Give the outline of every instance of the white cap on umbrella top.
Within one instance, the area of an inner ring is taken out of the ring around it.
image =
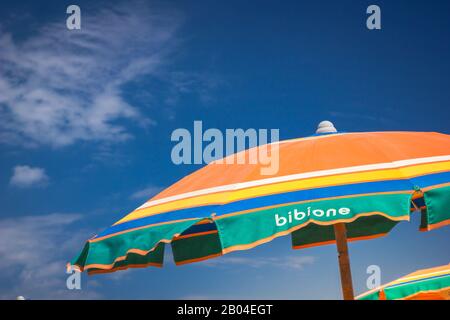
[[[318,126],[316,132],[317,134],[324,133],[333,133],[337,132],[337,131],[332,122],[328,121],[321,121]]]

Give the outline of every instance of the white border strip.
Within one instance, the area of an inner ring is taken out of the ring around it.
[[[263,179],[240,183],[226,185],[198,190],[177,195],[151,201],[151,200],[138,207],[136,210],[145,208],[177,200],[213,193],[228,191],[233,191],[253,187],[282,182],[332,175],[367,171],[383,169],[393,169],[411,165],[413,165],[446,161],[450,160],[450,155],[443,156],[439,156],[402,160],[390,162],[366,165],[347,167],[343,168],[322,170],[310,172]]]

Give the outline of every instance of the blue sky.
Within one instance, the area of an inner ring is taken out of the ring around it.
[[[341,297],[335,246],[294,251],[290,249],[290,237],[284,237],[249,251],[233,253],[205,263],[176,267],[169,261],[165,268],[136,269],[104,276],[82,277],[82,291],[68,291],[65,286],[65,262],[77,254],[86,239],[116,221],[158,191],[200,167],[195,165],[175,166],[170,159],[170,133],[177,128],[193,128],[193,120],[202,120],[205,128],[280,128],[280,139],[311,135],[320,120],[329,119],[342,131],[411,130],[449,133],[450,79],[450,4],[446,1],[346,1],[226,1],[212,3],[208,1],[95,1],[77,1],[82,13],[82,30],[69,32],[65,27],[66,7],[74,3],[63,1],[4,1],[0,4],[0,200],[0,298],[6,299],[21,295],[31,298],[128,298],[132,299],[225,298],[325,299]],[[375,264],[381,266],[383,283],[420,268],[436,266],[450,262],[448,246],[450,236],[447,228],[419,234],[417,218],[410,223],[399,224],[386,238],[350,244],[355,291],[365,291],[366,267]],[[366,28],[366,7],[375,3],[382,8],[382,30],[370,31]]]

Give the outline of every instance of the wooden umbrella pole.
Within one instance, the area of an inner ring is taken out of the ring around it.
[[[344,300],[353,300],[354,296],[351,272],[347,241],[347,234],[346,227],[344,223],[338,223],[334,225],[334,229],[335,235],[338,254],[339,266],[341,279],[341,283]]]

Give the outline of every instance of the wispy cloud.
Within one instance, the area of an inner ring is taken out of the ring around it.
[[[145,188],[144,189],[138,190],[131,195],[130,198],[133,199],[138,199],[142,200],[143,199],[147,200],[151,198],[151,197],[155,195],[163,189],[161,187],[153,186],[149,186]]]
[[[79,298],[95,298],[100,297],[96,292],[89,290],[67,290],[66,285],[66,276],[65,269],[66,259],[69,254],[73,254],[74,250],[86,236],[83,232],[79,232],[79,237],[67,236],[67,229],[82,217],[78,214],[67,214],[55,213],[46,215],[9,218],[0,220],[0,269],[0,282],[5,283],[2,287],[7,289],[0,292],[0,299],[13,299],[19,295],[34,299]]]
[[[46,173],[45,174],[45,169],[37,167],[32,167],[25,165],[18,165],[13,168],[13,174],[10,180],[10,185],[23,188],[41,185],[48,183],[49,179]]]
[[[222,267],[243,266],[255,268],[268,267],[282,268],[289,269],[295,269],[299,270],[304,268],[305,266],[310,265],[314,263],[316,259],[312,256],[285,256],[280,258],[270,257],[257,257],[253,258],[249,257],[239,257],[225,256],[218,258],[204,261],[198,264],[209,267]]]
[[[24,40],[16,40],[12,34],[0,30],[0,65],[0,142],[30,146],[47,145],[55,147],[66,146],[78,141],[123,141],[132,137],[127,127],[131,124],[145,126],[154,123],[150,116],[143,114],[139,108],[129,103],[124,97],[123,86],[134,82],[143,76],[162,77],[162,70],[176,41],[175,33],[179,23],[177,15],[159,10],[142,2],[127,3],[110,9],[102,9],[93,14],[89,11],[83,11],[82,30],[67,30],[64,23],[51,23],[44,26],[34,35]]]
[[[225,82],[222,78],[214,74],[194,73],[188,73],[180,71],[175,71],[167,75],[167,80],[171,85],[169,95],[165,100],[166,104],[173,106],[178,104],[183,94],[193,94],[197,95],[201,103],[206,105],[214,101],[215,98],[212,92],[219,87],[223,86]]]
[[[356,121],[365,123],[366,122],[381,123],[387,125],[397,124],[396,123],[396,122],[386,117],[381,115],[358,112],[348,111],[349,112],[335,111],[334,111],[329,112],[329,113],[331,117],[341,119],[354,120]]]

